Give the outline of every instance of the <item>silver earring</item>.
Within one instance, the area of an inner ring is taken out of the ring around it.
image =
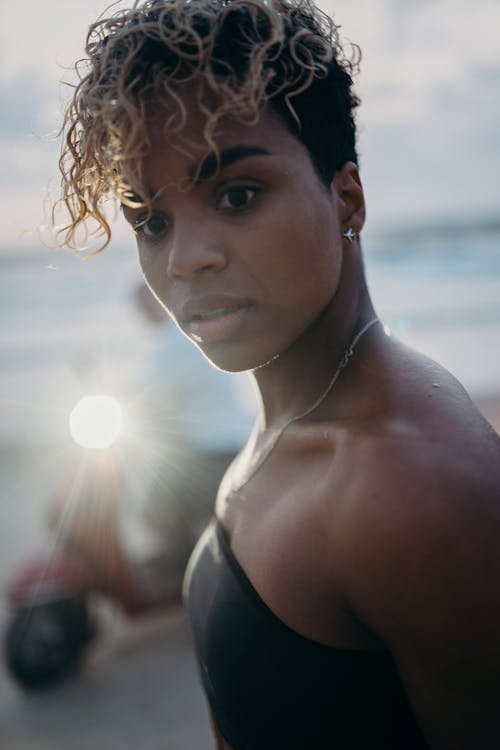
[[[352,243],[354,239],[355,239],[359,238],[359,234],[355,232],[352,228],[353,227],[349,227],[342,235],[350,241]]]

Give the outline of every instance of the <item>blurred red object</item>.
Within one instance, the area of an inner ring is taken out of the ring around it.
[[[88,565],[77,554],[64,550],[39,553],[23,566],[7,584],[6,595],[10,605],[16,607],[44,603],[59,599],[65,595],[84,595],[93,587],[94,577],[89,571]]]

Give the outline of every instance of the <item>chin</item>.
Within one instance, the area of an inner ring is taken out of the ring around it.
[[[231,347],[226,344],[225,346],[206,345],[198,344],[191,339],[192,342],[215,369],[225,372],[232,373],[237,373],[257,370],[264,367],[269,364],[280,356],[279,354],[264,355],[260,356],[255,352],[249,353],[247,347],[237,346]]]

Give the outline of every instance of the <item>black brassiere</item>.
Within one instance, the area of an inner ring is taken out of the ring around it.
[[[311,640],[293,631],[274,614],[260,597],[234,556],[222,525],[214,519],[202,536],[194,551],[186,572],[184,592],[202,681],[213,716],[222,734],[234,750],[368,750],[379,748],[386,750],[421,750],[428,748],[409,705],[395,663],[388,651],[335,648]]]

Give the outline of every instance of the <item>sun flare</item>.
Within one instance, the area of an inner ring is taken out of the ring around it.
[[[81,398],[72,409],[69,419],[69,428],[71,436],[77,444],[87,448],[96,449],[110,448],[122,430],[123,426],[123,414],[121,406],[115,398],[104,395],[88,395]]]

